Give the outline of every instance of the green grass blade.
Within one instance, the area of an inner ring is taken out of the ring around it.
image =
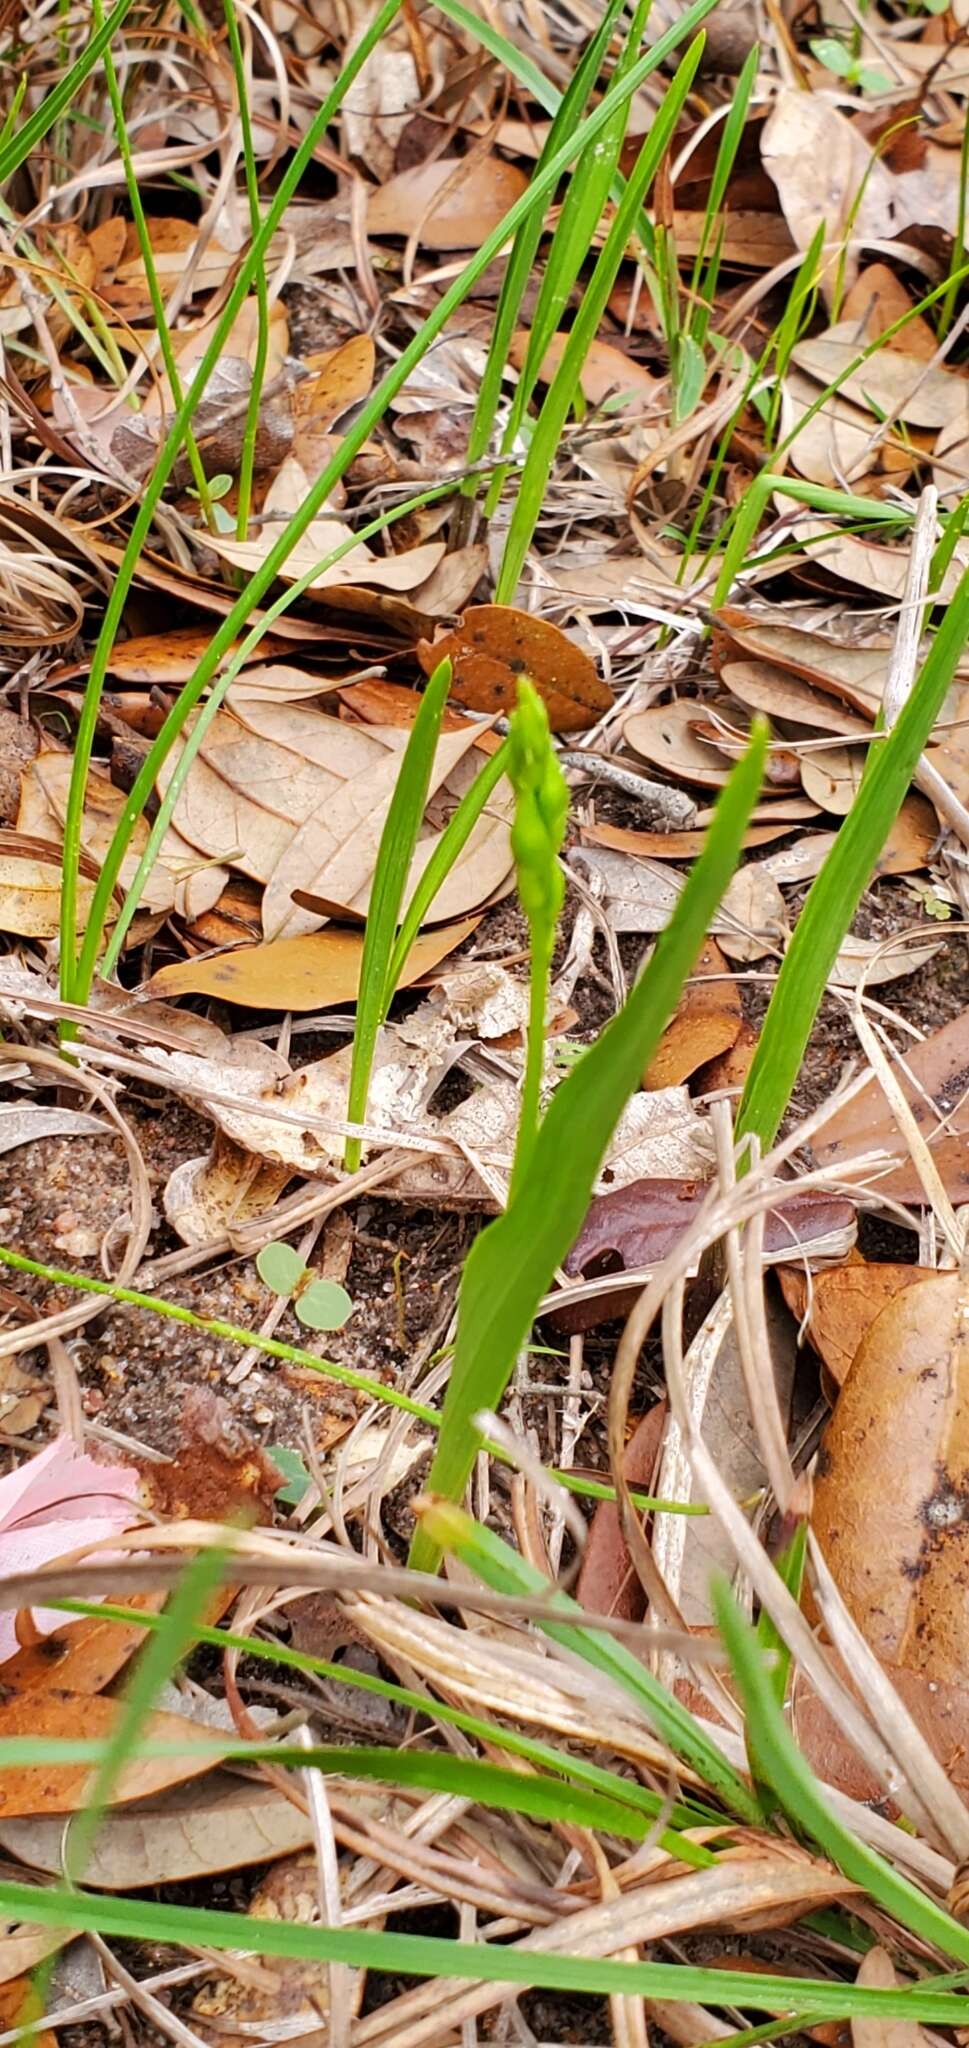
[[[494,325],[469,436],[468,466],[480,462],[489,444],[499,403],[509,350],[525,289],[530,280],[544,225],[544,215],[536,210],[518,230],[508,261],[499,296]],[[603,62],[616,20],[626,6],[626,0],[611,0],[600,26],[588,43],[556,111],[538,159],[539,168],[555,155],[572,126],[581,118]],[[468,478],[463,488],[469,495],[477,491],[479,478]]]
[[[733,772],[717,806],[704,849],[646,969],[621,1010],[557,1089],[535,1140],[530,1169],[505,1213],[479,1235],[465,1264],[461,1282],[456,1349],[438,1447],[427,1488],[454,1500],[462,1495],[480,1440],[472,1419],[480,1411],[497,1409],[543,1292],[580,1230],[599,1167],[624,1105],[634,1090],[675,1006],[740,854],[746,822],[760,789],[766,752],[767,726],[756,721],[748,751]],[[415,1542],[411,1560],[430,1570],[436,1561],[433,1544],[424,1535]]]
[[[703,38],[699,35],[683,58],[656,114],[595,266],[532,435],[506,539],[496,586],[496,603],[512,602],[541,508],[564,425],[579,385],[583,363],[597,331],[646,190],[670,142],[702,54]],[[597,200],[597,218],[604,193]]]
[[[604,1794],[610,1800],[632,1805],[653,1821],[666,1809],[671,1823],[657,1839],[673,1856],[696,1867],[711,1867],[717,1859],[711,1850],[682,1836],[680,1830],[711,1823],[719,1817],[711,1810],[676,1801],[669,1807],[664,1795],[585,1759],[477,1716],[348,1664],[331,1662],[281,1643],[196,1624],[195,1641],[222,1650],[229,1649],[264,1662],[360,1689],[422,1716],[457,1728],[470,1736]],[[114,1604],[67,1601],[54,1603],[66,1613],[156,1630],[164,1618]]]
[[[949,2027],[964,2027],[968,2003],[960,1994],[916,1985],[893,1991],[840,1982],[664,1963],[629,1963],[548,1953],[538,1949],[345,1927],[332,1928],[207,1909],[174,1906],[151,1899],[98,1896],[52,1888],[0,1882],[0,1906],[14,1921],[99,1931],[107,1937],[145,1940],[323,1962],[338,1962],[395,1975],[518,1984],[532,1988],[684,2001],[731,2009],[740,2006],[775,2015],[781,2006],[792,2017],[904,2019]]]
[[[751,94],[756,80],[760,55],[759,45],[755,42],[749,51],[738,79],[728,114],[723,127],[706,207],[699,245],[694,263],[690,288],[694,310],[689,319],[690,330],[699,341],[704,337],[696,332],[693,322],[700,298],[707,301],[707,319],[714,280],[709,275],[701,289],[701,281],[711,239],[724,199],[743,133]]]
[[[492,793],[507,772],[508,747],[507,740],[486,762],[461,800],[440,838],[418,882],[402,920],[389,960],[383,998],[382,1022],[385,1017],[398,986],[411,949],[436,897],[463,850]]]
[[[135,781],[102,864],[79,957],[75,960],[75,926],[83,801],[99,705],[111,651],[140,554],[192,412],[213,369],[259,262],[318,140],[369,53],[395,15],[402,0],[385,0],[286,169],[258,236],[253,240],[184,405],[177,411],[142,500],[108,602],[91,665],[76,741],[65,827],[61,913],[61,990],[66,999],[87,1000],[114,887],[136,820],[150,793],[144,767]],[[440,300],[378,387],[309,493],[223,620],[165,723],[169,746],[187,712],[198,701],[251,612],[275,580],[291,552],[428,347],[518,226],[555,186],[562,171],[583,149],[591,147],[619,104],[628,100],[641,82],[709,10],[716,0],[694,0],[694,4],[608,93],[515,202]]]
[[[81,55],[45,96],[42,102],[15,133],[5,136],[0,149],[0,188],[28,158],[59,119],[87,77],[96,69],[112,39],[130,11],[135,0],[118,0],[118,4],[90,39]]]
[[[716,1623],[729,1653],[746,1714],[750,1754],[758,1775],[771,1786],[788,1819],[807,1833],[851,1881],[857,1882],[891,1917],[929,1945],[962,1962],[969,1962],[969,1931],[842,1825],[828,1804],[825,1794],[787,1729],[756,1636],[739,1611],[726,1582],[720,1576],[713,1582],[712,1595]]]
[[[667,1691],[630,1649],[610,1638],[599,1642],[582,1622],[582,1610],[568,1595],[557,1589],[511,1547],[456,1506],[429,1498],[421,1513],[421,1528],[434,1555],[441,1549],[453,1554],[492,1590],[546,1599],[563,1612],[563,1624],[543,1620],[536,1626],[585,1662],[608,1675],[634,1700],[656,1732],[676,1756],[698,1774],[727,1807],[753,1825],[762,1821],[759,1803],[744,1780],[727,1761],[701,1723]]]
[[[248,534],[256,444],[269,347],[269,300],[265,265],[258,265],[255,276],[255,290],[257,306],[257,333],[251,383],[244,428],[238,480],[237,517],[237,539],[245,541]],[[246,76],[242,44],[234,0],[223,0],[240,123],[251,238],[255,240],[261,225],[261,211],[248,82]]]
[[[744,1089],[737,1122],[737,1137],[753,1133],[765,1148],[772,1143],[790,1098],[829,974],[942,707],[969,633],[969,572],[967,568],[947,608],[915,687],[889,735],[872,743],[875,749],[856,799],[838,831],[837,840],[809,892],[779,974]]]
[[[384,995],[404,893],[424,814],[443,715],[452,678],[452,664],[447,658],[438,665],[424,691],[400,767],[380,841],[367,916],[360,973],[348,1095],[348,1121],[365,1122],[370,1079],[379,1030],[385,1012]],[[349,1173],[360,1167],[363,1141],[350,1136],[345,1146],[344,1165]]]

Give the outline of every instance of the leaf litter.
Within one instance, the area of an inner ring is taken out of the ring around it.
[[[483,441],[477,420],[504,260],[493,262],[366,432],[259,603],[273,607],[203,731],[197,707],[179,720],[108,897],[109,933],[163,800],[173,811],[141,887],[116,977],[97,985],[61,1044],[57,987],[64,837],[79,721],[106,594],[179,401],[155,324],[152,278],[118,165],[102,83],[81,81],[78,117],[57,123],[8,188],[0,304],[7,420],[0,510],[4,773],[0,777],[0,964],[9,1096],[0,1112],[2,1242],[42,1270],[4,1268],[0,1293],[3,1575],[13,1581],[93,1545],[145,1619],[67,1618],[39,1590],[5,1610],[1,1737],[110,1735],[167,1590],[138,1574],[209,1545],[236,1512],[252,1543],[219,1599],[240,1633],[258,1632],[264,1657],[197,1657],[142,1734],[169,1735],[180,1756],[137,1760],[116,1786],[83,1875],[93,1894],[191,1886],[231,1871],[253,1917],[384,1925],[448,1905],[471,1934],[638,1954],[650,1942],[715,1929],[716,1957],[831,1983],[911,1990],[931,1952],[874,1900],[850,1893],[803,1833],[761,1825],[725,1843],[716,1805],[684,1815],[716,1870],[691,1871],[664,1833],[627,1857],[612,1831],[542,1826],[467,1799],[235,1762],[242,1738],[405,1742],[418,1756],[441,1750],[447,1709],[497,1716],[703,1805],[710,1787],[674,1762],[649,1721],[531,1622],[469,1611],[461,1618],[346,1579],[357,1541],[399,1556],[423,1479],[429,1432],[420,1421],[333,1386],[325,1358],[436,1404],[446,1379],[458,1277],[474,1231],[505,1205],[524,1071],[526,933],[512,894],[511,794],[500,782],[422,921],[377,1041],[359,1177],[345,1173],[351,1038],[379,847],[422,687],[446,656],[452,682],[402,901],[406,905],[529,677],[544,702],[572,786],[565,911],[543,1041],[545,1104],[635,981],[680,901],[711,807],[759,713],[772,722],[764,784],[731,882],[674,1013],[615,1132],[585,1223],[544,1304],[505,1410],[519,1464],[478,1463],[476,1507],[541,1572],[576,1572],[591,1620],[668,1621],[671,1601],[689,1639],[637,1640],[680,1699],[694,1699],[742,1771],[742,1705],[702,1661],[710,1649],[710,1565],[765,1626],[768,1560],[805,1516],[846,1611],[815,1560],[806,1597],[814,1654],[789,1617],[791,1726],[861,1839],[958,1901],[963,1827],[921,1829],[905,1804],[913,1728],[961,1801],[967,802],[965,659],[841,951],[797,1088],[778,1168],[729,1245],[728,1125],[788,945],[878,745],[911,589],[911,518],[928,486],[957,508],[967,449],[963,8],[770,14],[748,101],[713,12],[700,94],[692,91],[647,197],[648,238],[629,241],[564,412],[518,578],[503,570],[508,525],[527,499],[543,407],[568,366],[611,199],[559,304],[541,303],[543,269],[566,186],[507,323]],[[530,181],[578,48],[598,22],[530,9],[518,51],[459,9],[399,17],[352,82],[319,150],[319,174],[286,205],[266,265],[268,355],[260,368],[260,305],[250,289],[193,422],[211,505],[183,449],[156,511],[109,655],[79,833],[78,933],[84,930],[129,790],[244,578],[263,565],[428,313]],[[125,98],[176,375],[190,383],[215,332],[251,231],[229,47],[189,18],[146,50],[126,23]],[[283,2024],[339,2043],[472,2038],[488,1985],[401,1988],[392,1976],[276,1959],[192,1987],[191,2038],[250,2040]],[[259,206],[368,24],[263,0],[243,52]],[[628,1484],[670,1494],[692,1513],[646,1517],[650,1569],[612,1501],[570,1516],[537,1464],[608,1484],[606,1407],[618,1329],[645,1282],[666,1293],[663,1332],[645,1345],[620,1461]],[[34,1879],[62,1872],[64,1817],[85,1803],[89,1765],[5,1765],[0,1845]],[[700,2003],[615,1998],[588,2020],[592,2038],[640,2048],[645,2011],[666,2038],[703,2042],[726,2024]],[[69,1938],[13,1918],[0,1931],[5,2026],[29,2017],[29,1972]],[[152,1950],[142,1986],[101,1977],[83,2017],[105,2028],[117,2006],[187,2038]],[[82,30],[66,19],[54,41],[30,13],[14,67],[39,105]],[[318,1334],[262,1271],[346,1293],[345,1328]],[[167,1299],[190,1321],[71,1292],[57,1268]],[[529,1992],[511,2023],[551,2042],[573,2037],[557,1993]],[[732,515],[764,471],[777,487],[729,576]],[[919,2048],[917,2021],[850,2020],[856,2048]],[[622,171],[652,129],[665,74],[649,76],[633,98]],[[890,1681],[894,1706],[872,1705],[850,1657],[852,1624]],[[310,1642],[346,1679],[274,1666],[272,1650]],[[932,588],[949,595],[967,558],[961,531],[933,562]],[[502,440],[537,330],[542,356],[517,434]],[[359,1681],[421,1687],[423,1711],[404,1714]],[[717,151],[737,108],[733,156],[718,183]],[[242,487],[248,419],[254,430],[248,508]],[[494,453],[504,492],[484,511]]]

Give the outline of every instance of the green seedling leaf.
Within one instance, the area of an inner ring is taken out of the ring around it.
[[[321,1331],[334,1331],[343,1327],[353,1310],[353,1303],[347,1292],[340,1284],[328,1279],[314,1280],[296,1295],[294,1306],[297,1317],[305,1326]]]
[[[865,65],[859,68],[857,72],[857,82],[863,91],[873,93],[883,93],[893,90],[893,82],[885,71],[879,68]]]
[[[288,1297],[295,1293],[308,1270],[298,1252],[285,1242],[272,1242],[263,1247],[257,1255],[255,1263],[259,1276],[267,1287],[280,1296]]]
[[[311,1483],[311,1477],[299,1453],[281,1444],[268,1445],[268,1454],[283,1476],[285,1483],[276,1491],[275,1499],[283,1506],[298,1506]]]
[[[844,44],[835,38],[825,37],[811,40],[809,46],[813,54],[826,69],[838,76],[847,78],[854,70],[854,61]]]
[[[453,1501],[461,1498],[481,1440],[472,1420],[478,1412],[497,1410],[544,1291],[579,1232],[604,1154],[627,1099],[633,1093],[672,1013],[741,852],[744,832],[761,785],[767,742],[767,724],[756,720],[747,752],[734,770],[717,805],[705,845],[647,967],[619,1013],[558,1087],[534,1140],[527,1169],[514,1190],[505,1213],[479,1235],[466,1262],[461,1283],[455,1355],[427,1489]],[[438,1551],[426,1532],[417,1533],[410,1560],[418,1568],[434,1569]]]

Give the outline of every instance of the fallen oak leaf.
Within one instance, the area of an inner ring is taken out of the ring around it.
[[[940,1029],[894,1056],[890,1047],[885,1047],[896,1068],[897,1078],[952,1201],[958,1204],[969,1200],[969,1014],[968,1009]],[[818,1165],[836,1168],[850,1156],[881,1149],[899,1159],[900,1164],[870,1176],[880,1192],[907,1203],[925,1204],[926,1194],[877,1079],[873,1077],[858,1093],[826,1119],[811,1148]]]
[[[778,1266],[778,1277],[787,1306],[801,1323],[806,1319],[805,1332],[839,1388],[843,1384],[862,1341],[883,1308],[903,1290],[933,1275],[932,1268],[893,1262],[868,1261],[858,1257],[847,1263],[814,1273],[809,1283],[803,1266]]]
[[[709,1060],[729,1049],[736,1042],[742,1021],[742,1009],[738,987],[728,971],[726,959],[713,939],[708,938],[696,961],[675,1014],[667,1026],[643,1077],[644,1088],[663,1087],[685,1081]]]
[[[428,676],[445,657],[453,664],[452,697],[472,709],[490,714],[511,712],[516,704],[519,677],[527,677],[544,700],[552,729],[563,732],[585,729],[613,704],[612,692],[600,678],[592,659],[560,629],[547,621],[512,607],[491,604],[469,608],[453,632],[417,644],[417,656]]]
[[[416,231],[420,245],[437,250],[477,249],[527,187],[528,177],[516,166],[498,157],[477,153],[466,159],[443,156],[401,172],[370,192],[367,209],[367,225],[370,235],[410,237]]]
[[[354,1001],[358,992],[363,946],[363,932],[329,924],[324,930],[174,963],[159,969],[146,986],[149,994],[171,997],[192,993],[220,998],[246,1008],[304,1012],[340,1006]],[[400,986],[411,986],[461,945],[476,929],[480,918],[472,917],[420,934],[408,956]]]
[[[216,1768],[202,1787],[193,1782],[167,1791],[158,1799],[139,1799],[134,1809],[121,1808],[104,1816],[84,1868],[87,1886],[106,1891],[129,1891],[160,1884],[183,1882],[257,1863],[267,1863],[311,1844],[312,1825],[305,1813],[274,1785],[239,1781]],[[32,1869],[56,1875],[63,1868],[63,1821],[54,1816],[32,1815],[0,1819],[0,1849]]]
[[[139,1799],[208,1772],[224,1753],[224,1747],[209,1729],[180,1714],[154,1712],[146,1716],[140,1727],[140,1740],[179,1746],[178,1756],[131,1758],[120,1771],[112,1797],[116,1804]],[[107,1697],[50,1690],[0,1702],[0,1742],[17,1737],[110,1740],[126,1711],[125,1702]],[[29,1814],[72,1814],[82,1807],[91,1790],[91,1762],[76,1763],[9,1764],[0,1774],[0,1819]]]

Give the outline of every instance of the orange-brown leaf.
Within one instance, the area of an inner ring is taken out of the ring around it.
[[[304,1012],[354,1001],[357,995],[364,939],[360,931],[328,926],[324,930],[241,948],[212,957],[172,963],[154,975],[148,987],[151,994],[168,997],[191,993],[209,995],[249,1008]],[[408,986],[450,954],[477,928],[476,916],[421,934],[408,957],[401,985]]]
[[[427,675],[447,656],[454,664],[453,694],[459,701],[482,713],[509,713],[516,705],[518,679],[527,676],[544,699],[552,730],[563,732],[587,728],[613,704],[612,692],[599,676],[591,658],[555,625],[509,606],[486,605],[469,608],[455,630],[431,642],[419,642],[417,653]]]

